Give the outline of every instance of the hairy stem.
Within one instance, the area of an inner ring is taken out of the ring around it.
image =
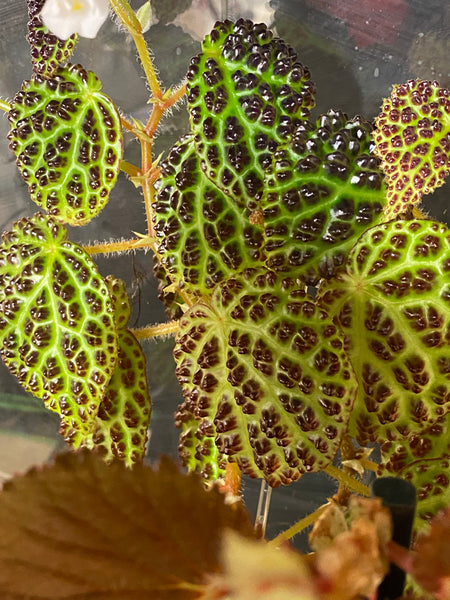
[[[364,496],[370,496],[370,491],[368,487],[347,473],[342,470],[337,468],[332,465],[328,465],[324,470],[326,473],[335,479],[341,484],[353,491]]]
[[[235,463],[227,463],[225,473],[225,479],[223,484],[221,487],[221,491],[236,497],[241,495],[241,489],[242,473],[240,467]]]
[[[163,94],[142,32],[142,28],[139,21],[127,0],[110,0],[111,5],[117,15],[132,36],[148,82],[152,96],[151,102],[153,105],[152,110],[145,128],[140,132],[138,126],[134,126],[130,121],[123,117],[122,122],[123,127],[134,133],[139,139],[141,146],[141,168],[129,173],[135,179],[134,184],[142,186],[149,239],[153,238],[152,204],[154,200],[154,183],[159,174],[159,170],[155,169],[152,158],[152,152],[153,138],[163,114],[167,110],[182,98],[186,91],[186,84],[174,91]],[[151,247],[157,256],[157,243],[138,244],[132,247],[127,246],[123,247],[119,244],[106,247],[98,245],[90,247],[91,253],[124,251],[140,246]],[[151,337],[164,334],[153,334],[153,328],[144,328],[139,335],[143,337]],[[180,293],[188,306],[192,306],[192,300],[180,290]],[[128,168],[126,163],[124,170]]]
[[[120,169],[129,176],[132,177],[137,177],[141,175],[140,170],[134,165],[126,161],[122,160],[120,164]]]
[[[146,213],[148,235],[152,237],[154,236],[153,228],[152,209],[152,205],[154,198],[154,190],[153,183],[148,179],[144,177],[142,183],[142,187],[144,198],[144,202]],[[141,139],[141,171],[144,175],[151,172],[153,166],[152,157],[152,144]],[[152,115],[157,107],[155,105],[153,108]]]
[[[117,253],[130,251],[141,248],[153,248],[154,242],[148,238],[135,238],[137,239],[123,240],[116,242],[103,242],[96,244],[84,246],[83,247],[86,252],[91,255],[102,254]]]
[[[143,339],[149,339],[157,337],[173,335],[179,330],[179,320],[175,320],[167,323],[153,325],[131,330],[134,335],[138,340]]]
[[[312,513],[303,518],[286,530],[278,535],[273,539],[269,543],[270,545],[279,546],[293,537],[315,522],[322,514],[328,507],[331,503],[326,503],[320,507]]]
[[[152,94],[154,98],[161,100],[163,96],[163,93],[156,75],[143,34],[141,33],[133,37],[147,80]]]
[[[373,461],[370,460],[366,458],[360,458],[359,461],[361,465],[364,469],[372,471],[376,473],[378,471],[379,465]]]
[[[186,92],[186,84],[184,84],[179,88],[177,89],[165,99],[154,103],[153,109],[145,129],[146,134],[151,138],[155,135],[157,127],[165,111],[172,107],[175,104],[183,97]]]
[[[162,99],[162,93],[145,40],[142,31],[141,25],[134,12],[126,0],[110,0],[111,5],[117,15],[132,36],[147,79],[152,94],[155,98]]]
[[[142,160],[141,169],[144,179],[142,184],[147,220],[148,232],[150,236],[153,236],[152,204],[154,199],[154,185],[155,178],[151,176],[156,173],[152,159],[152,142],[141,138],[141,152]],[[160,121],[165,111],[167,110],[183,97],[186,91],[186,85],[183,85],[163,100],[154,101],[152,110],[144,131],[149,140],[153,140],[155,134]]]
[[[122,115],[120,115],[121,123],[122,127],[127,130],[131,132],[133,132],[135,128],[135,124]]]

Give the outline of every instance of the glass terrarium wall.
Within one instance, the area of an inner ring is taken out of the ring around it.
[[[243,17],[265,22],[297,51],[300,62],[308,66],[317,88],[315,117],[331,108],[344,110],[349,116],[360,114],[371,120],[376,116],[383,98],[389,95],[392,85],[413,78],[436,79],[444,86],[450,86],[449,56],[450,6],[446,0],[181,0],[152,0],[152,23],[146,34],[163,86],[167,88],[182,81],[191,57],[200,50],[201,41],[218,19]],[[0,364],[0,469],[2,478],[44,460],[64,445],[58,431],[58,419],[25,393],[4,366]],[[103,83],[103,89],[125,114],[144,121],[149,113],[148,92],[132,40],[110,20],[105,24],[96,39],[79,41],[73,60],[94,71]],[[145,343],[153,410],[148,457],[153,458],[164,452],[176,457],[178,432],[174,426],[173,416],[181,397],[171,356],[173,340],[167,339]],[[157,285],[152,274],[151,254],[139,251],[115,257],[99,257],[98,262],[102,275],[111,273],[125,280],[133,309],[131,327],[165,321],[164,310],[157,296]],[[25,38],[28,17],[25,0],[0,0],[0,17],[3,25],[0,37],[0,96],[6,100],[12,99],[24,80],[30,77],[29,48]],[[70,239],[81,243],[129,237],[131,232],[145,234],[145,213],[141,196],[122,174],[106,208],[87,227],[70,229]],[[334,482],[322,475],[309,475],[287,488],[278,489],[273,496],[268,532],[271,536],[312,510],[335,491]],[[7,147],[8,122],[5,114],[0,124],[0,224],[7,231],[18,218],[36,212],[14,163],[14,157]],[[163,153],[189,128],[185,105],[181,103],[161,124],[155,146],[156,155]],[[425,209],[441,220],[448,220],[448,186],[444,186],[424,203]],[[131,136],[125,140],[125,158],[131,162],[138,162],[139,148]],[[245,479],[244,485],[250,507],[255,505],[259,483]],[[142,2],[133,0],[132,5],[136,10]]]

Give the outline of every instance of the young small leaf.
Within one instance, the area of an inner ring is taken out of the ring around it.
[[[180,407],[176,418],[182,423],[184,414],[188,423],[194,416],[204,430],[211,432],[220,453],[238,463],[244,473],[254,477],[264,477],[272,487],[293,482],[304,473],[323,469],[333,460],[347,426],[354,399],[356,385],[340,334],[325,311],[317,308],[312,300],[293,281],[262,268],[245,270],[216,287],[208,302],[200,302],[185,313],[181,320],[174,353],[177,364],[177,376],[182,386],[185,401]],[[193,458],[189,456],[189,467],[193,468]],[[197,458],[201,470],[202,458],[200,454]]]
[[[183,312],[181,308],[184,302],[177,289],[173,286],[164,266],[158,256],[154,254],[153,257],[153,274],[158,282],[158,297],[165,307],[165,310],[168,320],[177,320],[182,316]]]
[[[61,431],[67,441],[77,448],[91,432],[98,409],[117,360],[117,338],[112,315],[112,307],[107,288],[99,274],[95,264],[82,248],[68,241],[66,228],[51,217],[38,213],[30,218],[23,218],[14,225],[10,233],[3,233],[0,252],[0,354],[5,363],[24,388],[43,400],[46,407],[62,416]]]
[[[382,111],[376,120],[376,129],[374,136],[377,154],[382,160],[382,166],[388,186],[388,203],[385,210],[386,220],[390,219],[407,210],[409,206],[419,204],[423,194],[427,194],[443,184],[450,167],[450,92],[435,82],[416,80],[410,80],[405,84],[393,86],[392,96],[384,101]]]
[[[421,434],[450,410],[448,375],[450,367],[450,231],[441,223],[425,220],[413,221],[397,221],[374,227],[366,232],[351,251],[345,272],[319,289],[318,300],[337,320],[350,342],[350,357],[359,382],[358,394],[350,422],[350,433],[362,444],[369,440],[381,443],[387,440],[401,439],[413,434]]]
[[[142,28],[142,33],[146,33],[149,29],[151,24],[152,16],[152,11],[151,4],[150,0],[145,1],[136,12],[136,15]]]
[[[119,172],[123,149],[120,116],[112,101],[101,92],[101,84],[96,75],[76,64],[65,67],[59,67],[50,80],[36,74],[32,80],[23,83],[22,90],[16,94],[9,114],[10,130],[8,137],[11,149],[16,156],[16,163],[28,187],[32,199],[52,216],[72,225],[84,225],[97,215],[106,204]]]
[[[114,313],[114,321],[117,329],[121,330],[125,329],[131,316],[131,308],[125,284],[122,280],[111,275],[109,275],[104,280],[109,292]]]

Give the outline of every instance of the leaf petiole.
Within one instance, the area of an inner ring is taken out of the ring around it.
[[[179,329],[180,325],[178,320],[174,320],[167,323],[163,323],[154,325],[147,326],[140,328],[131,330],[134,335],[138,340],[155,338],[156,337],[160,337],[169,336],[175,334]]]
[[[11,105],[7,102],[1,99],[0,100],[0,109],[6,112],[9,112],[11,109]]]
[[[90,255],[101,254],[118,253],[132,251],[141,248],[152,248],[154,245],[154,240],[147,235],[143,238],[127,240],[123,240],[116,242],[101,242],[101,243],[83,246],[84,250]]]
[[[315,522],[329,506],[331,502],[327,502],[327,503],[321,506],[312,513],[301,519],[289,528],[268,542],[271,545],[276,546],[280,546],[284,542],[289,540],[296,535]]]
[[[148,48],[143,35],[141,23],[137,17],[129,4],[126,0],[110,0],[111,5],[117,15],[132,36],[147,79],[152,95],[158,99],[162,99],[163,96],[149,52]]]
[[[328,465],[324,470],[326,473],[354,492],[362,495],[368,497],[370,496],[370,491],[368,487],[344,471],[335,467],[332,465]]]

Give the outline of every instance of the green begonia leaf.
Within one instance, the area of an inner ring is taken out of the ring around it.
[[[314,105],[314,86],[310,81],[309,71],[298,62],[294,50],[282,40],[278,38],[263,24],[254,25],[251,21],[241,19],[234,23],[227,21],[217,24],[202,44],[202,53],[192,59],[187,75],[188,83],[188,104],[192,128],[196,138],[196,145],[202,168],[207,176],[226,194],[231,194],[235,200],[249,211],[255,210],[264,188],[264,173],[272,161],[272,154],[279,144],[289,139],[297,125],[309,116],[309,111]]]
[[[264,477],[271,486],[291,483],[304,473],[322,470],[334,459],[347,426],[355,395],[356,384],[339,331],[325,311],[316,307],[312,300],[294,281],[262,268],[245,270],[219,285],[208,302],[199,302],[182,317],[175,349],[177,376],[183,388],[184,402],[179,408],[177,419],[183,430],[180,449],[182,457],[190,467],[208,474],[202,467],[209,461],[212,445],[205,443],[207,437],[216,444],[221,459],[225,456],[238,463],[244,473],[254,477]]]
[[[358,394],[350,422],[350,433],[363,443],[369,440],[381,443],[387,440],[401,439],[411,435],[424,433],[432,424],[438,422],[450,409],[449,377],[450,373],[450,233],[447,227],[438,222],[419,220],[392,222],[372,228],[362,236],[351,252],[345,273],[319,288],[318,302],[334,316],[348,338],[350,357],[359,382]]]
[[[84,225],[97,215],[106,204],[119,172],[123,149],[120,116],[112,101],[101,91],[101,84],[96,75],[77,64],[57,69],[51,78],[47,79],[39,75],[24,83],[21,91],[16,94],[9,115],[11,129],[8,135],[11,149],[16,156],[16,161],[22,176],[26,182],[32,199],[52,216],[72,225]]]
[[[146,358],[141,346],[131,331],[126,328],[131,311],[124,283],[119,279],[109,276],[105,280],[113,303],[115,324],[117,328],[118,356],[117,363],[99,408],[92,439],[93,444],[102,451],[107,462],[115,457],[125,461],[128,467],[144,458],[151,412],[151,403],[146,372]]]
[[[237,271],[252,266],[263,257],[261,250],[263,239],[261,226],[250,223],[243,207],[229,198],[205,176],[201,169],[193,137],[189,135],[180,139],[171,150],[167,159],[161,164],[162,176],[159,183],[159,192],[154,207],[155,233],[161,240],[158,251],[161,256],[161,263],[176,284],[198,295],[209,295],[216,284],[230,277]]]
[[[266,190],[261,204],[264,227],[266,263],[267,267],[301,279],[310,285],[314,285],[322,278],[330,279],[342,267],[348,253],[361,234],[370,227],[381,221],[383,207],[386,201],[379,161],[372,153],[371,125],[359,117],[349,120],[344,113],[330,110],[327,114],[320,116],[314,124],[307,122],[298,125],[289,142],[279,147],[274,154],[273,169],[267,174]]]
[[[390,219],[405,211],[411,206],[420,203],[423,194],[428,194],[443,184],[444,180],[450,169],[450,92],[435,82],[419,80],[412,80],[404,84],[394,86],[391,96],[384,101],[382,111],[376,120],[377,129],[374,134],[376,145],[376,152],[382,160],[382,167],[385,173],[388,186],[388,202],[385,209],[386,219]]]
[[[46,0],[27,0],[29,17],[27,39],[31,47],[30,51],[34,72],[48,78],[52,76],[60,65],[69,60],[74,50],[79,36],[75,33],[66,40],[59,39],[53,34],[48,29],[43,23],[40,17],[40,13]]]
[[[314,285],[322,278],[330,278],[342,267],[351,248],[364,231],[382,220],[386,197],[378,158],[372,154],[374,145],[371,135],[371,125],[360,118],[349,120],[342,112],[330,111],[312,123],[306,119],[313,104],[313,90],[308,71],[297,62],[295,52],[263,26],[241,20],[236,23],[218,23],[204,42],[202,53],[192,60],[188,73],[188,100],[193,131],[175,144],[162,164],[157,197],[154,205],[154,229],[160,241],[158,249],[162,264],[174,282],[194,295],[210,295],[213,288],[239,270],[261,265]]]
[[[51,217],[38,213],[31,218],[23,218],[15,224],[10,232],[3,234],[0,249],[0,354],[5,363],[25,389],[43,400],[47,408],[61,415],[61,432],[69,443],[77,447],[92,433],[98,409],[117,361],[117,338],[108,290],[94,263],[81,247],[68,241],[66,228]]]

